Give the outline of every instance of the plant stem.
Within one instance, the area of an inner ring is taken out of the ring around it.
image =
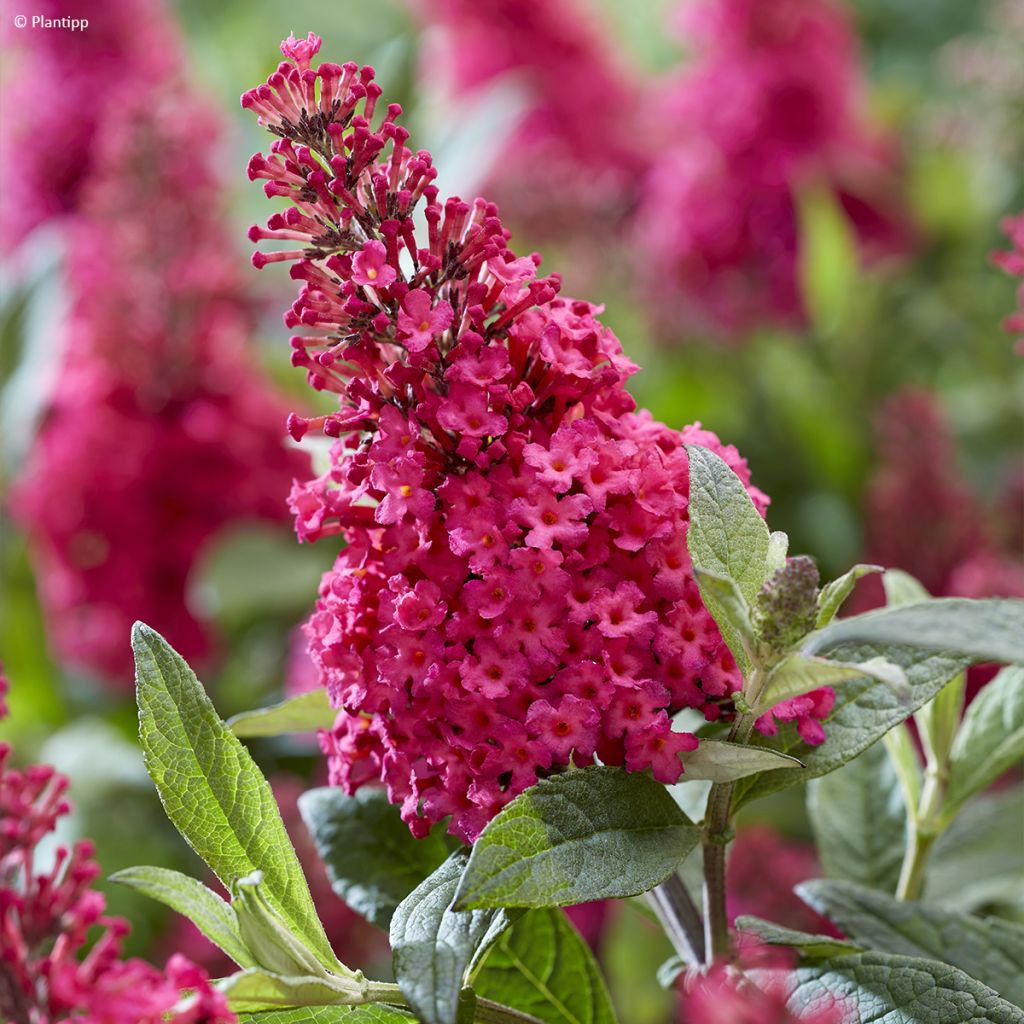
[[[910,837],[902,864],[896,894],[898,900],[905,901],[919,899],[921,893],[927,859],[939,833],[937,820],[941,812],[946,782],[934,764],[928,764],[918,810],[910,819]]]
[[[732,838],[731,811],[734,782],[713,784],[709,794],[703,838],[705,931],[705,959],[708,964],[729,953],[729,932],[726,905],[726,863],[727,847]],[[729,734],[729,741],[745,744],[749,739],[755,719],[753,714],[738,717]],[[751,677],[751,691],[759,673],[755,670]]]
[[[651,902],[675,950],[682,960],[693,966],[701,966],[705,957],[705,939],[701,916],[683,881],[677,874],[673,874],[648,894]]]

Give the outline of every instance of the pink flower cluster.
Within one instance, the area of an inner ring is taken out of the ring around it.
[[[908,242],[907,226],[891,205],[895,162],[888,143],[865,127],[860,108],[862,86],[854,33],[846,15],[832,0],[703,0],[687,7],[683,23],[693,62],[663,86],[658,103],[662,122],[673,125],[673,135],[651,168],[636,217],[636,232],[648,255],[643,262],[651,292],[677,321],[681,309],[703,319],[706,330],[731,334],[765,322],[800,326],[805,314],[797,273],[799,238],[796,203],[799,189],[814,185],[828,189],[846,214],[867,257],[899,252]]]
[[[396,104],[378,112],[379,91],[370,68],[311,63],[320,39],[282,43],[287,61],[241,101],[278,140],[248,165],[269,196],[290,198],[293,206],[250,231],[252,240],[282,240],[291,248],[254,254],[256,266],[288,260],[301,292],[284,320],[292,330],[293,364],[305,368],[311,386],[338,394],[339,411],[315,420],[291,419],[296,437],[313,426],[336,438],[328,473],[293,490],[291,502],[301,540],[343,535],[347,543],[323,581],[316,610],[306,627],[312,657],[340,715],[323,741],[334,781],[350,789],[381,778],[416,835],[450,815],[452,832],[471,840],[502,806],[548,771],[598,758],[673,783],[696,739],[671,729],[671,713],[688,706],[717,718],[742,678],[699,594],[687,553],[688,441],[714,449],[740,475],[762,513],[767,504],[737,452],[697,425],[675,432],[635,409],[623,383],[635,369],[589,303],[557,297],[559,279],[538,275],[539,257],[516,257],[493,203],[439,199],[430,154],[409,149]],[[421,204],[426,237],[418,237],[413,217]]]
[[[68,781],[48,766],[34,766],[18,772],[9,766],[10,747],[0,743],[0,1018],[13,1024],[52,1024],[72,1020],[86,1024],[235,1024],[222,994],[211,988],[206,973],[181,955],[172,956],[163,972],[139,959],[121,960],[121,943],[129,928],[122,919],[105,916],[105,897],[90,887],[100,873],[88,841],[79,842],[73,850],[58,848],[51,867],[39,867],[35,849],[70,809],[65,797]]]
[[[243,519],[283,520],[288,516],[283,498],[294,475],[308,475],[307,457],[283,445],[286,410],[248,346],[256,315],[243,290],[220,215],[220,183],[190,140],[193,130],[214,137],[217,127],[206,108],[163,66],[162,58],[139,80],[103,82],[102,99],[106,115],[89,138],[89,174],[76,190],[76,211],[61,222],[67,247],[65,272],[71,297],[70,312],[58,335],[60,373],[34,446],[16,484],[11,508],[29,536],[52,643],[61,659],[125,685],[131,684],[130,624],[140,618],[154,625],[190,661],[206,655],[214,644],[208,627],[188,606],[188,575],[211,539],[226,526]],[[93,109],[92,100],[59,90],[60,104]],[[111,1],[110,18],[133,7]],[[64,36],[71,34],[39,31],[31,36]]]
[[[1012,247],[1010,250],[993,253],[992,260],[995,265],[1009,274],[1020,279],[1017,288],[1017,311],[1005,319],[1004,326],[1008,332],[1019,335],[1015,348],[1018,355],[1024,355],[1024,212],[1014,217],[1008,217],[1003,220],[1002,227],[1009,239]]]

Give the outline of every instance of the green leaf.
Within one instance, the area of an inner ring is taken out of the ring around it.
[[[401,819],[399,809],[388,802],[386,793],[378,789],[362,789],[354,796],[348,796],[339,787],[325,787],[306,791],[297,801],[304,821],[324,862],[334,891],[353,909],[381,928],[387,929],[396,908],[409,893],[444,862],[451,850],[445,838],[435,830],[422,840],[415,839]]]
[[[910,699],[909,684],[902,668],[882,658],[874,658],[862,663],[844,663],[798,654],[790,654],[773,669],[758,699],[755,714],[761,714],[780,703],[819,688],[834,686],[859,677],[867,676],[889,685],[898,697],[905,700]]]
[[[684,755],[685,773],[680,781],[708,780],[717,783],[729,783],[759,772],[787,768],[799,769],[801,765],[798,760],[765,747],[754,745],[749,746],[725,741],[701,740],[697,749]]]
[[[263,872],[266,897],[329,969],[337,964],[311,899],[309,889],[270,788],[246,749],[222,722],[192,670],[158,633],[141,623],[134,624],[131,644],[135,655],[141,743],[146,764],[170,821],[228,889],[257,869]]]
[[[833,622],[810,636],[803,649],[804,654],[826,654],[840,645],[854,643],[897,645],[961,656],[973,661],[994,661],[1010,663],[1024,661],[1024,600],[942,598],[906,605],[891,606]]]
[[[333,725],[337,712],[330,705],[326,689],[317,688],[270,706],[239,713],[227,721],[228,726],[236,736],[244,738],[277,736],[288,733],[312,732],[322,728],[327,730]]]
[[[1024,787],[1017,786],[1004,791],[977,796],[966,805],[963,810],[936,842],[926,867],[924,895],[927,901],[952,909],[967,911],[989,906],[1000,906],[1012,912],[1024,910],[1024,860],[1021,856],[1021,830],[1007,827],[1007,822],[1024,822]]]
[[[335,990],[325,978],[281,975],[259,968],[250,968],[222,980],[218,985],[227,998],[230,1008],[235,1012],[255,1012],[280,1008],[325,1006],[330,1005],[349,1005],[362,999],[349,992]]]
[[[882,581],[887,605],[892,606],[915,604],[931,600],[931,595],[916,578],[903,570],[895,569],[886,569]]]
[[[500,937],[485,958],[474,980],[474,988],[478,995],[540,1018],[547,1024],[615,1024],[616,1017],[600,971],[589,949],[563,913],[557,909],[531,910]]]
[[[789,544],[789,537],[784,531],[772,531],[769,536],[768,550],[766,560],[766,570],[765,575],[766,579],[780,569],[785,566]]]
[[[1005,668],[981,690],[969,707],[953,743],[949,763],[949,780],[943,807],[943,820],[949,822],[968,798],[983,790],[1005,772],[1024,759],[1024,667],[1015,666]]]
[[[739,649],[729,648],[740,664],[749,663],[756,641],[749,608],[737,585],[732,579],[694,566],[693,571],[702,595],[712,601],[724,621],[715,620],[720,630],[724,629],[723,636],[727,635],[740,644]]]
[[[894,770],[899,780],[903,794],[904,807],[912,809],[915,814],[920,803],[923,781],[922,767],[914,741],[907,725],[903,723],[888,731],[882,740]]]
[[[620,768],[599,766],[572,770],[542,780],[507,805],[486,827],[476,842],[453,904],[459,909],[495,907],[547,907],[638,895],[664,881],[699,841],[699,832],[662,785],[646,775],[627,772]]]
[[[857,564],[841,576],[825,585],[819,594],[817,624],[819,628],[831,622],[853,590],[857,581],[867,575],[884,571],[883,567],[871,564]]]
[[[854,942],[878,951],[910,957],[930,958],[958,968],[1019,1006],[1024,1004],[1024,926],[996,918],[984,919],[941,909],[917,902],[900,902],[887,895],[847,882],[815,880],[797,886],[799,896],[813,908],[833,921]]]
[[[689,966],[679,955],[674,955],[660,965],[656,973],[658,983],[664,990],[672,990],[681,975],[685,973]]]
[[[162,903],[192,921],[201,932],[242,968],[254,966],[254,961],[242,941],[235,913],[231,905],[196,879],[173,870],[154,866],[139,866],[125,869],[110,876],[109,880],[128,887]]]
[[[792,975],[794,986],[789,1005],[795,1011],[809,1010],[832,998],[845,1007],[851,1007],[859,1019],[874,1024],[1024,1024],[1024,1013],[989,988],[958,969],[935,961],[874,952],[831,959],[822,964],[799,967]]]
[[[906,810],[898,776],[883,744],[877,742],[837,771],[811,781],[808,787],[808,816],[812,824],[823,870],[829,878],[845,879],[890,892],[895,891],[906,841]]]
[[[759,742],[774,749],[798,757],[805,767],[800,771],[784,769],[738,781],[734,794],[734,807],[738,808],[754,799],[828,773],[850,761],[937,693],[946,682],[966,666],[968,659],[937,653],[932,654],[894,645],[851,644],[829,650],[831,661],[862,663],[875,658],[884,658],[902,668],[910,684],[911,698],[905,703],[888,685],[868,676],[850,680],[837,689],[834,710],[825,722],[826,740],[818,747],[807,746],[791,726],[782,727],[777,736]]]
[[[466,850],[458,850],[401,902],[391,919],[390,934],[396,979],[410,1005],[425,1024],[456,1024],[460,995],[469,965],[495,941],[511,921],[504,910],[453,911],[451,904],[469,856]]]
[[[769,530],[739,478],[717,455],[700,446],[688,445],[690,496],[687,541],[694,569],[700,570],[733,580],[748,605],[753,603],[766,578],[769,549]],[[711,590],[701,586],[702,597],[734,655],[740,659],[742,642],[730,626],[729,613]],[[745,658],[739,663],[745,667]]]
[[[858,292],[859,265],[856,242],[849,219],[844,213],[832,190],[819,186],[797,190],[797,211],[799,227],[798,274],[802,295],[812,323],[820,333],[833,333],[848,316]]]
[[[940,772],[945,770],[953,742],[959,728],[963,711],[966,688],[966,673],[958,673],[932,700],[928,702],[915,714],[914,719],[928,763],[934,766]]]
[[[417,1024],[413,1015],[402,1009],[377,1004],[354,1007],[332,1006],[313,1006],[253,1013],[243,1012],[239,1014],[239,1024]]]
[[[752,916],[744,916],[736,917],[735,926],[738,931],[754,935],[763,944],[789,947],[797,950],[802,961],[826,959],[837,956],[855,954],[863,951],[854,943],[824,935],[808,933],[792,929]]]

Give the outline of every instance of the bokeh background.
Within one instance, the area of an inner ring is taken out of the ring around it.
[[[742,451],[772,502],[769,520],[832,576],[859,559],[905,568],[936,594],[1024,596],[1024,363],[1014,351],[1020,298],[1004,269],[1024,273],[1024,225],[1014,246],[1000,221],[1024,209],[1024,4],[1019,0],[645,0],[331,0],[182,0],[3,0],[0,87],[0,227],[4,253],[0,310],[1,660],[12,683],[11,715],[0,727],[23,761],[46,760],[72,776],[76,811],[66,829],[95,837],[105,872],[138,862],[197,869],[159,809],[135,747],[128,626],[144,618],[192,660],[224,717],[312,684],[297,627],[309,610],[332,546],[298,547],[284,506],[290,483],[323,453],[285,438],[287,411],[316,411],[301,372],[291,370],[280,312],[291,303],[291,283],[281,268],[251,269],[246,231],[267,204],[245,167],[263,140],[237,98],[276,67],[278,41],[290,32],[322,34],[324,58],[374,64],[387,98],[402,101],[415,146],[433,150],[443,191],[496,198],[521,252],[536,249],[565,279],[564,293],[597,302],[641,371],[633,380],[637,401],[673,427],[699,420]],[[737,911],[815,926],[784,892],[816,870],[801,793],[793,790],[749,809],[731,867]],[[606,965],[625,1022],[664,1021],[673,997],[649,985],[649,967],[668,953],[642,910],[592,908],[577,918]],[[253,744],[302,843],[294,797],[321,776],[315,740],[299,737]],[[202,957],[201,941],[156,908],[110,886],[111,909],[134,920],[133,948],[159,958],[177,943]],[[382,938],[344,909],[318,878],[341,955],[373,968],[383,956]],[[14,25],[18,14],[89,19],[83,31]],[[1014,835],[991,834],[991,863],[1013,864]],[[870,581],[854,596],[861,609],[881,600]]]

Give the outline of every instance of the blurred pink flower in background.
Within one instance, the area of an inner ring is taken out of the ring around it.
[[[842,9],[829,0],[700,0],[685,7],[680,23],[692,60],[660,87],[657,107],[664,144],[656,154],[640,198],[636,219],[637,243],[644,255],[639,267],[664,321],[675,330],[680,319],[712,333],[736,334],[759,324],[802,326],[805,315],[798,279],[799,229],[796,198],[803,187],[827,188],[846,215],[867,258],[901,251],[909,242],[909,230],[901,209],[894,142],[867,125],[864,115],[864,88],[855,33]]]
[[[38,225],[77,209],[81,190],[91,177],[96,134],[111,117],[110,102],[125,88],[142,92],[171,73],[182,59],[177,31],[160,4],[145,0],[95,0],[88,5],[89,31],[19,31],[7,17],[3,26],[6,70],[0,115],[0,171],[4,184],[0,194],[0,227],[7,246],[17,243]],[[30,13],[54,19],[83,16],[83,5],[73,0],[38,0]]]
[[[631,184],[647,163],[647,142],[637,124],[644,111],[645,82],[626,62],[585,0],[409,0],[425,25],[433,29],[421,60],[421,81],[426,89],[439,91],[446,106],[473,99],[496,85],[509,82],[521,90],[526,109],[494,158],[481,189],[498,203],[506,217],[533,236],[549,238],[579,232],[582,227],[615,226],[631,201]]]
[[[727,906],[730,920],[746,915],[757,916],[794,929],[815,933],[834,934],[834,927],[797,897],[793,891],[799,883],[821,876],[821,869],[813,845],[785,838],[769,826],[754,824],[739,829],[728,859],[727,878]]]
[[[29,49],[19,55],[18,76],[37,85],[16,123],[60,117],[73,121],[80,109],[103,111],[79,154],[83,172],[73,188],[47,176],[44,162],[32,194],[63,196],[60,226],[66,245],[65,272],[71,307],[57,339],[59,374],[39,433],[13,492],[12,511],[28,533],[52,644],[60,659],[118,683],[130,685],[132,665],[128,634],[134,619],[144,619],[191,661],[210,653],[213,638],[187,605],[189,572],[209,541],[226,525],[244,519],[284,520],[291,478],[308,474],[308,458],[283,446],[285,409],[248,343],[256,313],[240,282],[237,259],[223,223],[221,185],[191,139],[195,130],[216,138],[220,127],[209,111],[180,81],[176,32],[161,21],[158,46],[150,36],[159,9],[106,0],[93,8],[104,53],[83,56],[94,77],[63,79],[58,91],[38,87],[54,73],[46,39],[92,37],[90,33],[33,32]]]
[[[1003,220],[1002,227],[1012,245],[1010,250],[996,252],[992,256],[992,260],[995,265],[1009,274],[1020,279],[1017,286],[1017,311],[1006,318],[1003,325],[1009,333],[1020,335],[1017,339],[1015,349],[1018,355],[1024,355],[1024,213],[1014,217],[1008,217]]]
[[[971,488],[958,463],[958,456],[948,423],[936,399],[925,391],[905,390],[888,399],[878,417],[880,462],[867,490],[865,520],[868,525],[866,559],[913,574],[933,596],[1024,597],[1024,570],[1020,547],[1020,477],[1012,478],[1005,502],[987,506]],[[877,583],[869,578],[862,582],[861,593],[871,597],[879,594]]]

